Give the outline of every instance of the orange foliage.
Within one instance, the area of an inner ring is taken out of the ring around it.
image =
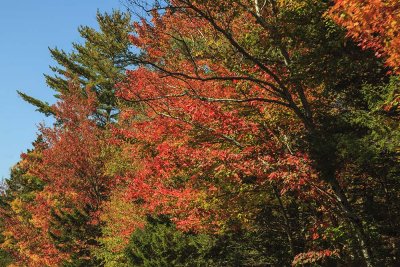
[[[375,50],[377,56],[384,56],[388,65],[392,67],[398,74],[400,70],[400,2],[397,0],[336,0],[334,5],[328,14],[339,24],[345,27],[348,31],[348,35],[358,42],[364,48],[369,48]]]

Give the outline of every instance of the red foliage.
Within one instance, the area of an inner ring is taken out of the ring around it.
[[[52,210],[72,211],[74,209],[82,210],[90,205],[92,211],[90,224],[99,224],[99,210],[103,200],[105,200],[112,185],[109,177],[105,176],[103,171],[104,163],[101,152],[106,140],[104,133],[91,118],[95,107],[95,96],[88,89],[86,98],[78,88],[71,87],[70,94],[64,95],[54,108],[58,122],[52,127],[41,127],[40,131],[44,139],[44,148],[40,152],[40,161],[28,155],[24,157],[24,161],[30,162],[27,168],[29,175],[35,176],[44,183],[44,189],[33,193],[33,199],[27,202],[17,199],[14,211],[16,216],[12,216],[8,222],[7,231],[12,239],[14,251],[20,251],[20,258],[30,266],[57,266],[64,260],[69,260],[69,253],[62,252],[55,245],[48,233],[52,231],[52,223],[54,219],[51,214]],[[74,249],[78,252],[89,245],[77,242]]]
[[[10,209],[2,209],[1,212],[5,226],[5,231],[2,233],[6,240],[2,244],[2,248],[10,251],[14,257],[15,263],[21,266],[29,265],[30,266],[55,266],[62,260],[66,258],[65,254],[58,251],[49,239],[46,231],[39,224],[33,212],[47,204],[44,199],[35,198],[35,194],[39,191],[34,191],[23,195],[19,192],[14,192],[8,196],[14,198],[10,203]],[[14,167],[23,173],[24,179],[29,179],[34,176],[36,172],[40,170],[43,163],[43,153],[48,147],[44,142],[40,141],[34,143],[34,149],[26,153],[21,155],[22,160]]]
[[[56,105],[57,116],[61,123],[53,128],[48,128],[42,127],[41,130],[49,147],[43,154],[43,158],[42,169],[36,173],[47,183],[46,190],[50,190],[51,194],[61,198],[65,201],[80,205],[90,204],[95,207],[99,207],[100,203],[107,191],[101,188],[109,188],[109,183],[108,178],[103,176],[102,172],[103,162],[100,156],[102,145],[105,141],[102,131],[90,118],[95,108],[94,97],[88,90],[89,95],[88,99],[82,97],[78,91],[66,97]]]
[[[292,266],[302,266],[306,264],[313,264],[322,263],[331,257],[337,257],[339,256],[337,251],[334,251],[326,249],[327,250],[314,251],[310,251],[305,253],[301,253],[296,256],[292,263]]]
[[[140,164],[140,170],[129,175],[125,178],[131,184],[127,196],[130,201],[137,200],[143,202],[148,212],[170,214],[181,229],[213,229],[236,212],[234,205],[230,208],[207,204],[212,202],[224,195],[228,204],[237,200],[237,191],[245,182],[247,176],[257,177],[253,189],[267,187],[272,183],[277,183],[283,192],[294,191],[303,197],[315,199],[318,194],[314,185],[320,185],[306,155],[288,151],[283,143],[277,142],[276,137],[271,129],[261,124],[260,117],[265,110],[273,110],[277,108],[276,104],[270,104],[251,102],[245,104],[221,101],[213,101],[213,99],[240,99],[236,86],[239,82],[228,82],[187,80],[183,81],[173,77],[166,77],[161,73],[142,68],[128,72],[128,81],[120,86],[119,96],[128,101],[136,101],[146,103],[145,113],[139,113],[132,109],[123,110],[119,127],[115,129],[115,135],[136,140],[127,151],[136,155]],[[257,85],[253,85],[254,98],[263,96]],[[296,132],[298,125],[288,126]]]

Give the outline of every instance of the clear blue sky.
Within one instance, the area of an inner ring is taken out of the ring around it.
[[[51,122],[43,115],[35,112],[35,108],[26,103],[18,97],[16,90],[20,90],[34,97],[53,103],[52,92],[45,84],[43,73],[50,73],[48,66],[54,64],[48,51],[48,47],[58,47],[70,52],[72,42],[77,42],[81,40],[77,31],[78,25],[85,25],[96,27],[96,11],[110,11],[114,9],[124,9],[123,3],[118,0],[6,0],[1,1],[0,16],[0,106],[0,179],[9,177],[10,167],[18,161],[21,153],[31,147],[31,143],[36,137],[37,125],[44,121]]]

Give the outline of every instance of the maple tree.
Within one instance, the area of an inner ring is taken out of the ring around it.
[[[129,242],[131,234],[136,230],[142,228],[145,224],[145,219],[143,215],[141,207],[132,203],[126,201],[125,194],[126,188],[121,186],[114,189],[109,201],[104,206],[100,218],[102,222],[102,228],[101,226],[102,235],[98,240],[101,245],[94,251],[94,255],[103,262],[105,267],[112,266],[130,266],[128,257],[126,257],[125,252]]]
[[[82,261],[87,266],[96,266],[94,258],[90,256],[90,249],[98,244],[96,239],[100,236],[99,223],[99,211],[103,200],[105,200],[112,185],[111,177],[103,174],[103,167],[106,157],[102,153],[102,149],[105,145],[103,135],[105,134],[90,117],[96,109],[96,96],[88,90],[88,98],[80,96],[80,90],[71,88],[70,91],[76,90],[73,94],[63,98],[55,109],[58,119],[62,121],[62,125],[54,128],[43,128],[42,131],[50,148],[44,151],[42,169],[39,170],[38,175],[46,184],[44,190],[35,196],[37,200],[42,199],[43,204],[37,208],[33,212],[39,226],[49,233],[58,250],[73,256],[72,260]]]
[[[161,164],[163,173],[167,172],[166,167],[180,170],[186,165],[193,169],[194,163],[180,163],[170,167],[177,155],[186,155],[182,158],[187,161],[189,156],[193,162],[196,152],[191,144],[201,136],[207,140],[201,144],[201,153],[208,149],[207,156],[201,154],[197,157],[212,162],[220,162],[218,152],[230,161],[231,156],[241,162],[233,168],[238,172],[251,173],[258,180],[275,177],[284,178],[281,171],[273,171],[269,169],[272,164],[262,157],[268,156],[277,160],[277,142],[267,143],[274,137],[264,124],[267,111],[279,109],[287,113],[285,118],[274,125],[291,133],[294,145],[303,143],[303,148],[295,147],[281,154],[283,158],[276,161],[298,166],[302,159],[306,162],[303,168],[297,170],[296,177],[301,176],[301,169],[306,173],[298,182],[304,185],[315,181],[325,184],[317,186],[331,195],[333,203],[355,231],[355,237],[361,249],[361,254],[367,264],[372,266],[373,262],[367,236],[360,218],[354,210],[337,175],[335,130],[328,125],[334,117],[340,116],[323,92],[330,92],[334,98],[338,85],[345,95],[353,88],[360,88],[362,82],[378,83],[383,75],[383,70],[372,56],[359,50],[354,44],[343,49],[344,33],[334,28],[322,16],[328,5],[311,1],[270,1],[261,7],[257,1],[208,2],[188,1],[158,2],[152,12],[152,22],[144,20],[135,25],[137,35],[132,36],[132,42],[146,52],[137,61],[150,69],[137,69],[131,73],[129,88],[123,86],[121,95],[124,99],[147,103],[149,119],[133,129],[156,123],[158,133],[152,126],[153,138],[159,134],[161,125],[165,125],[161,137],[162,142],[169,136],[175,136],[161,147],[156,147],[156,153],[163,155],[166,145],[169,154],[173,143],[178,148],[167,161]],[[163,183],[149,179],[149,166],[145,178],[134,180],[136,187],[132,191],[143,197],[146,188],[155,189],[149,196],[156,196],[157,201],[148,201],[153,205],[161,199],[156,193],[166,190]],[[162,195],[175,195],[180,202],[184,199],[183,192],[192,197],[197,194],[190,189],[173,190]],[[303,24],[308,22],[318,33],[295,27],[297,19]],[[126,135],[141,140],[148,138],[135,131]],[[190,223],[195,223],[194,218],[208,218],[203,215],[189,214]],[[338,72],[328,74],[324,68],[336,66]],[[317,76],[303,72],[307,67],[309,71],[321,71]],[[253,161],[243,158],[247,152],[253,156]],[[323,65],[310,66],[321,59],[324,58]],[[295,188],[299,186],[291,181],[283,183]],[[337,50],[342,51],[340,59],[333,57]],[[353,61],[349,68],[342,63],[347,61]],[[253,166],[251,171],[245,169],[246,165]],[[358,75],[357,81],[350,75]],[[143,184],[142,179],[152,184]],[[164,10],[162,16],[157,10]],[[288,148],[281,144],[283,151]],[[265,169],[255,167],[265,165]],[[255,151],[263,151],[261,155]],[[307,171],[308,167],[315,171]]]
[[[110,177],[103,175],[102,168],[105,157],[101,153],[104,146],[104,133],[90,117],[96,110],[96,98],[93,92],[87,91],[87,97],[82,95],[80,89],[71,83],[70,94],[61,97],[62,101],[52,108],[59,123],[52,127],[41,127],[41,134],[42,142],[39,160],[31,156],[26,160],[33,160],[34,165],[27,168],[28,174],[22,174],[29,180],[40,185],[35,191],[30,190],[26,193],[20,192],[11,186],[10,189],[17,193],[17,198],[11,201],[11,206],[15,216],[10,216],[10,221],[6,220],[9,242],[19,254],[19,258],[31,266],[53,266],[71,262],[81,262],[87,266],[96,265],[94,258],[90,257],[90,250],[97,245],[96,239],[100,235],[99,220],[99,211],[101,202],[107,198],[109,189],[112,184]],[[26,191],[29,187],[25,186],[21,188]],[[15,179],[9,181],[15,183]],[[22,197],[28,193],[29,196]]]
[[[1,209],[1,213],[4,220],[5,227],[3,234],[5,238],[1,245],[5,249],[12,253],[15,263],[21,265],[31,264],[33,266],[49,265],[54,263],[51,259],[55,255],[54,247],[49,244],[48,240],[41,230],[32,221],[32,214],[29,210],[37,192],[43,191],[43,182],[33,173],[38,167],[42,160],[42,153],[46,146],[41,135],[36,142],[33,143],[33,149],[22,156],[23,159],[14,167],[11,174],[11,178],[7,181],[8,187],[6,194],[6,200],[7,206]],[[42,258],[44,252],[47,258]],[[58,255],[60,258],[64,255]]]
[[[40,158],[28,157],[28,163],[19,163],[8,181],[7,201],[10,205],[4,211],[10,219],[6,221],[4,246],[15,254],[15,263],[33,266],[76,265],[97,265],[98,261],[91,254],[93,249],[99,246],[97,239],[101,234],[99,212],[101,204],[108,196],[110,177],[102,173],[104,163],[107,158],[102,149],[106,147],[106,125],[116,119],[116,100],[113,93],[115,83],[123,78],[123,69],[130,63],[124,62],[129,53],[128,33],[131,29],[129,15],[116,11],[111,14],[96,14],[101,30],[97,31],[89,27],[80,27],[79,32],[86,41],[84,45],[74,44],[75,51],[69,54],[57,49],[50,49],[52,55],[62,67],[54,67],[55,76],[46,76],[47,84],[57,92],[58,104],[53,106],[19,92],[23,99],[38,107],[39,111],[55,117],[56,121],[54,127],[41,127],[40,150],[35,147],[31,155],[40,152]]]

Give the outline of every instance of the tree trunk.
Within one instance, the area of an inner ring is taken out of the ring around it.
[[[361,251],[361,253],[365,261],[367,267],[373,267],[374,265],[372,255],[372,253],[368,244],[369,243],[363,227],[362,222],[355,212],[353,212],[352,208],[345,195],[337,180],[334,177],[330,183],[339,203],[341,209],[344,213],[354,229],[356,234],[357,241]]]
[[[316,169],[319,173],[320,179],[326,182],[331,186],[339,205],[339,207],[355,232],[355,237],[364,261],[367,267],[371,267],[375,266],[368,240],[368,239],[363,226],[362,221],[359,217],[353,210],[347,198],[336,177],[336,172],[337,168],[336,163],[336,145],[331,137],[326,133],[317,131],[313,122],[308,119],[306,126],[309,132],[309,138],[310,150]]]
[[[296,252],[294,245],[294,242],[291,229],[289,220],[286,209],[284,205],[280,196],[280,194],[276,186],[274,185],[272,185],[275,196],[277,199],[279,203],[280,208],[284,221],[284,228],[288,239],[290,250],[289,254],[290,253],[293,256],[295,256]]]

